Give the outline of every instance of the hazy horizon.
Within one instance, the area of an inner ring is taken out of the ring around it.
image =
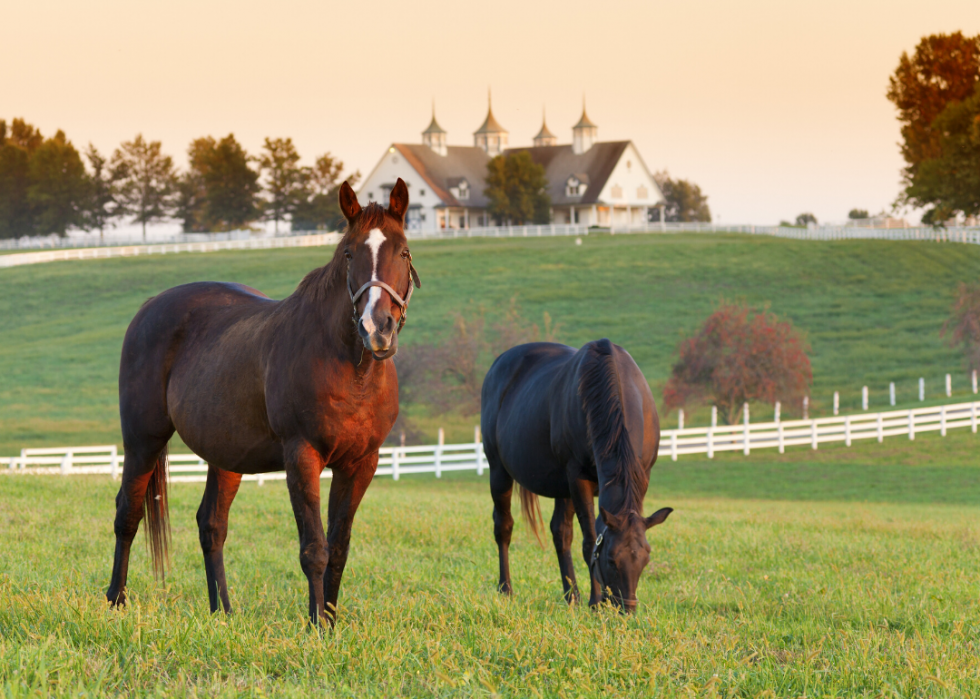
[[[374,3],[370,8],[294,1],[269,6],[253,2],[196,4],[178,0],[161,9],[109,0],[97,0],[82,7],[48,0],[4,9],[10,31],[0,49],[6,76],[0,118],[22,117],[49,135],[62,128],[80,150],[92,141],[105,154],[138,133],[157,141],[183,167],[189,142],[198,136],[234,134],[251,154],[257,154],[264,137],[292,137],[306,164],[327,150],[366,176],[391,142],[417,143],[429,120],[432,102],[451,145],[469,145],[486,112],[487,89],[492,87],[494,115],[509,132],[510,146],[529,145],[546,107],[548,127],[565,143],[581,112],[583,93],[601,140],[633,139],[651,171],[664,170],[702,186],[716,222],[772,224],[810,210],[822,221],[842,221],[852,207],[878,211],[889,206],[900,190],[899,124],[884,91],[903,50],[910,53],[923,35],[940,32],[980,33],[980,15],[974,2],[951,0],[932,3],[927,12],[913,2],[824,2],[818,7],[759,0],[734,5],[720,2],[662,3],[519,3],[512,0],[476,7],[446,3]]]

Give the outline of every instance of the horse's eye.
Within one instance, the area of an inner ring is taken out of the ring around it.
[[[349,250],[345,250],[344,253],[345,258],[349,261],[350,260],[352,259],[352,256]]]
[[[409,259],[411,256],[410,251],[406,249],[401,253],[401,257],[404,259]]]

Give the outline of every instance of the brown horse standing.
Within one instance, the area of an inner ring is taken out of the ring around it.
[[[346,181],[340,191],[340,204],[349,226],[330,263],[309,273],[290,297],[277,302],[242,284],[209,282],[188,284],[169,289],[145,303],[127,329],[122,352],[119,387],[125,459],[115,521],[116,546],[108,601],[124,605],[130,548],[145,511],[155,573],[163,573],[169,536],[165,462],[167,444],[174,432],[210,465],[204,496],[197,514],[212,613],[217,610],[219,597],[226,613],[230,610],[222,553],[230,507],[244,475],[284,470],[300,538],[300,563],[309,583],[309,616],[314,625],[326,618],[332,625],[355,512],[376,471],[380,447],[398,414],[398,381],[392,360],[413,287],[420,286],[403,229],[409,194],[401,179],[392,190],[387,210],[374,203],[362,209]],[[321,520],[320,478],[323,468],[332,469],[326,538]]]

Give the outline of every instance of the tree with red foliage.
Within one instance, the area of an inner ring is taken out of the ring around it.
[[[705,322],[696,335],[681,342],[678,348],[679,361],[673,366],[672,374],[664,389],[664,400],[667,410],[682,407],[686,404],[712,402],[724,412],[730,425],[736,423],[743,403],[750,401],[772,403],[777,400],[797,403],[805,395],[812,380],[812,371],[807,353],[810,349],[804,337],[795,330],[790,321],[781,321],[768,310],[755,313],[745,304],[723,303]]]
[[[958,288],[957,297],[950,316],[944,323],[941,333],[950,347],[961,347],[964,354],[964,361],[966,370],[980,370],[980,283],[967,284],[961,283]]]

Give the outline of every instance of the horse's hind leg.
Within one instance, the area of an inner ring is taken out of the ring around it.
[[[207,481],[203,498],[197,514],[200,541],[203,552],[211,613],[217,612],[219,597],[225,612],[230,613],[231,607],[228,595],[223,558],[223,546],[227,535],[229,510],[240,486],[242,475],[220,469],[209,464]]]
[[[501,593],[508,594],[512,592],[511,576],[509,566],[509,550],[514,522],[511,512],[511,499],[513,488],[513,479],[502,466],[491,462],[490,477],[491,494],[494,505],[493,517],[494,527],[494,536],[498,547],[499,567],[499,578],[498,589]]]
[[[162,462],[166,457],[166,446],[169,439],[169,435],[164,439],[147,439],[137,446],[126,446],[120,489],[116,497],[117,510],[114,525],[116,541],[112,574],[110,584],[106,594],[108,601],[113,605],[126,605],[126,586],[131,546],[144,514],[144,501],[151,481],[157,468],[166,468]]]
[[[579,596],[572,559],[571,548],[573,533],[574,508],[570,499],[556,498],[554,513],[551,522],[551,529],[561,574],[564,591],[564,596],[567,602],[572,603],[578,602]]]

